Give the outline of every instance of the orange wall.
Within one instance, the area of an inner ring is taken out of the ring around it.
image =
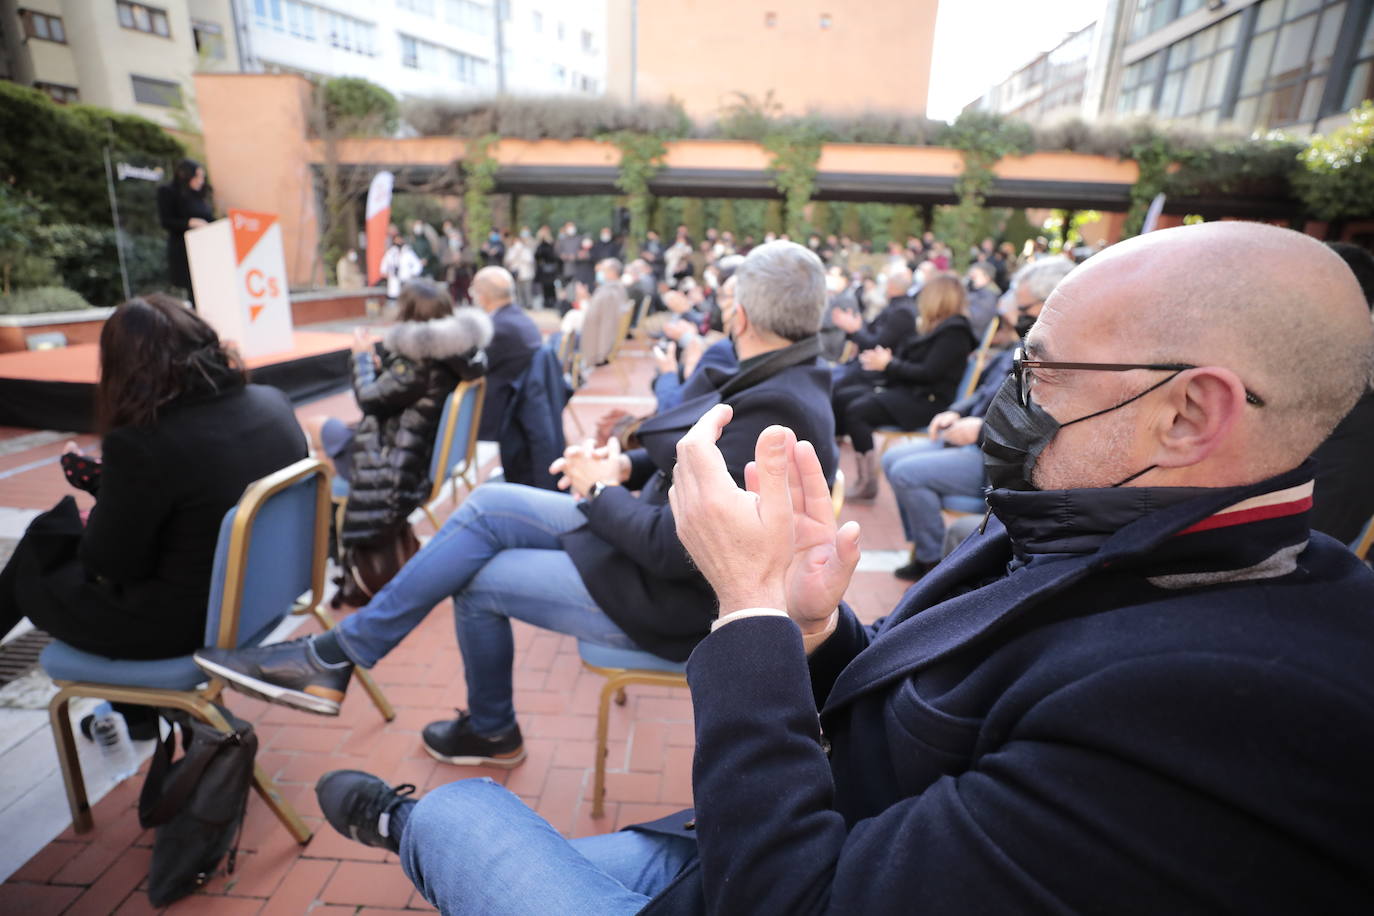
[[[922,114],[926,109],[937,2],[931,0],[638,0],[637,97],[645,102],[679,98],[691,114],[714,115],[741,90],[760,100],[770,91],[788,112],[825,111],[855,112],[867,109]],[[612,60],[629,60],[629,48],[610,47]],[[618,16],[624,4],[611,3],[611,16]],[[822,14],[830,16],[830,29],[820,28]],[[776,25],[765,26],[765,15],[775,14]],[[612,90],[626,95],[626,89],[612,80]]]
[[[202,121],[207,171],[219,209],[240,208],[276,213],[281,221],[288,278],[292,286],[306,286],[323,280],[316,266],[317,212],[307,128],[311,85],[301,77],[291,75],[199,73],[195,75],[196,98]]]

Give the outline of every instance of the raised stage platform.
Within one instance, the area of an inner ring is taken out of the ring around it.
[[[98,344],[84,344],[54,349],[0,354],[0,425],[79,432],[94,432],[94,395],[98,377]],[[350,383],[350,335],[299,331],[293,334],[294,348],[288,351],[246,360],[250,381],[280,388],[297,404],[344,388]]]

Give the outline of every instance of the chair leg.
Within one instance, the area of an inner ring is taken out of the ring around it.
[[[431,510],[428,504],[422,505],[423,510],[437,534],[441,524],[439,522]]]
[[[374,705],[388,723],[395,719],[394,709],[385,695],[368,670],[355,665],[353,671],[353,675],[362,685]],[[315,604],[311,610],[325,631],[333,629],[337,625],[329,613],[322,605]]]
[[[84,779],[71,725],[69,706],[72,695],[62,689],[49,704],[50,721],[56,744],[56,748],[63,775],[64,785],[72,817],[73,832],[84,833],[93,828],[93,819],[84,784]]]
[[[604,816],[605,781],[608,751],[609,707],[613,695],[618,692],[623,696],[623,689],[616,678],[611,677],[604,683],[600,696],[598,711],[593,795],[591,816],[596,819]]]
[[[254,763],[253,788],[298,844],[306,845],[312,837],[312,831],[302,820],[293,807],[282,796],[275,782],[262,770],[261,766]]]

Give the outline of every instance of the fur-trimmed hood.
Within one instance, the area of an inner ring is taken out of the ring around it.
[[[443,361],[470,353],[475,349],[483,349],[489,344],[493,334],[492,322],[488,315],[480,309],[468,306],[457,308],[451,316],[427,321],[404,322],[393,327],[384,335],[383,346],[388,350],[413,361],[430,360]]]

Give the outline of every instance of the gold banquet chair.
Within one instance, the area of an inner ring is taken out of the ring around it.
[[[440,525],[431,508],[439,499],[446,481],[452,480],[452,501],[455,509],[458,503],[458,485],[461,480],[469,493],[476,487],[478,433],[483,410],[486,380],[482,377],[474,380],[460,382],[446,399],[429,471],[432,489],[422,508],[437,532]]]
[[[632,685],[687,687],[685,664],[664,659],[642,650],[610,648],[579,640],[577,650],[585,668],[606,678],[599,697],[595,751],[595,765],[591,817],[600,818],[604,813],[606,769],[608,750],[609,715],[611,703],[623,706],[626,702],[625,687]],[[843,508],[845,488],[843,472],[837,469],[831,492],[832,505],[837,520]]]

